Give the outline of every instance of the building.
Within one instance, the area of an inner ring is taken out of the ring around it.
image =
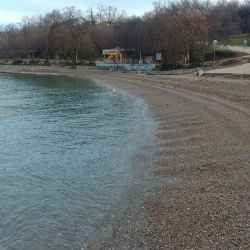
[[[103,52],[104,62],[109,63],[129,63],[129,64],[133,63],[133,59],[134,60],[137,58],[136,51],[135,49],[116,48],[115,48],[113,49],[104,49]]]

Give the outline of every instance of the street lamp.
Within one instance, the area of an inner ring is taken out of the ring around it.
[[[214,56],[214,66],[215,68],[216,61],[216,57],[215,52],[216,54],[215,49],[215,47],[218,41],[217,40],[213,40],[213,44]]]
[[[246,52],[246,48],[248,40],[245,40],[243,41],[244,45],[243,53],[245,53]]]
[[[63,57],[63,48],[60,48],[61,56],[61,63],[62,65]]]

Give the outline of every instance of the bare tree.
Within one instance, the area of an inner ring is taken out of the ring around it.
[[[163,0],[154,2],[154,9],[141,17],[127,17],[125,13],[112,6],[99,5],[95,8],[89,8],[84,14],[73,6],[58,10],[54,10],[44,15],[37,16],[32,18],[25,17],[20,25],[12,25],[1,27],[0,32],[0,53],[1,57],[12,57],[14,58],[31,56],[32,57],[44,57],[47,64],[50,62],[50,58],[58,57],[58,55],[62,58],[71,58],[74,65],[79,60],[92,60],[101,55],[103,49],[119,46],[137,49],[138,55],[141,50],[144,54],[153,55],[157,52],[162,52],[164,64],[176,64],[185,58],[192,64],[202,63],[207,47],[213,39],[235,34],[242,32],[250,32],[250,18],[249,14],[250,6],[250,1],[246,0],[240,3],[234,0],[220,0],[216,2],[211,0],[175,0],[165,1]]]

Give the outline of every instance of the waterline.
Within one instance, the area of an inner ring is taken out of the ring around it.
[[[70,247],[74,249],[83,248],[95,237],[95,233],[102,225],[105,216],[112,214],[111,210],[117,208],[122,202],[122,194],[124,189],[130,182],[136,170],[132,167],[133,155],[142,149],[151,133],[152,128],[149,119],[146,115],[147,106],[143,101],[127,94],[94,84],[88,80],[82,80],[65,77],[39,76],[21,76],[5,75],[0,77],[1,97],[0,102],[0,130],[1,134],[0,147],[1,164],[0,187],[0,211],[1,215],[0,228],[0,247],[14,249],[66,249]]]

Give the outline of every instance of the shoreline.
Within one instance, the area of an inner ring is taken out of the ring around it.
[[[86,249],[102,249],[113,248],[109,244],[112,240],[118,229],[123,223],[126,219],[128,214],[130,214],[130,210],[137,206],[141,206],[143,199],[138,198],[139,193],[143,198],[143,192],[153,186],[153,187],[157,184],[156,181],[151,178],[151,171],[150,167],[152,162],[153,155],[153,151],[147,150],[154,144],[156,137],[156,127],[151,114],[149,111],[149,107],[145,100],[127,91],[105,82],[95,79],[92,77],[85,78],[79,77],[81,79],[88,79],[94,83],[100,86],[112,89],[118,91],[124,95],[128,95],[140,102],[143,102],[146,108],[142,113],[144,114],[142,119],[146,122],[147,132],[150,135],[139,142],[140,146],[134,151],[130,160],[131,162],[131,170],[132,174],[127,182],[127,186],[123,188],[122,196],[124,200],[118,205],[118,209],[116,208],[108,213],[107,218],[105,218],[102,224],[103,228],[101,227],[98,231],[95,239],[88,244],[87,245]]]
[[[90,249],[209,249],[214,248],[229,249],[248,249],[250,245],[249,233],[250,225],[249,211],[250,205],[250,169],[250,80],[207,78],[188,76],[149,76],[133,74],[130,75],[110,72],[99,72],[57,71],[58,74],[74,77],[89,78],[129,92],[145,100],[149,107],[154,119],[158,125],[157,139],[154,145],[150,146],[156,151],[151,167],[153,174],[152,179],[160,177],[163,181],[157,186],[141,193],[140,202],[131,203],[130,207],[113,233],[110,243],[108,238],[100,244],[95,245]],[[50,73],[48,68],[46,74]]]
[[[250,245],[248,228],[249,228],[249,212],[250,199],[248,190],[250,190],[249,168],[250,144],[249,130],[250,126],[250,101],[239,102],[239,98],[246,99],[250,94],[250,82],[230,79],[207,79],[187,76],[177,77],[151,77],[138,75],[130,76],[110,72],[107,77],[101,76],[102,81],[106,80],[114,86],[131,92],[146,100],[158,125],[158,141],[156,147],[158,151],[155,156],[155,161],[151,167],[154,171],[154,176],[166,177],[166,183],[148,192],[140,208],[131,209],[123,223],[117,231],[111,244],[107,243],[96,249],[205,249],[217,248],[248,249]],[[138,218],[140,218],[143,213],[147,219],[143,228],[138,228]],[[244,90],[246,95],[238,96]],[[222,97],[221,88],[225,92]],[[180,82],[181,87],[175,87]],[[213,89],[218,87],[218,93]],[[191,87],[192,91],[186,90]]]

